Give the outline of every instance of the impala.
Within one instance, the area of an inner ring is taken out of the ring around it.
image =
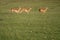
[[[30,12],[32,8],[21,8],[20,11],[20,13],[24,12],[29,13]]]
[[[44,8],[39,8],[39,12],[44,13],[46,12],[48,8],[46,8],[42,7]]]
[[[11,8],[11,11],[17,13],[19,13],[21,9],[22,8]]]

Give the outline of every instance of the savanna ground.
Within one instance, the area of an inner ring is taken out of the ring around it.
[[[0,0],[0,40],[60,40],[60,0]],[[31,7],[32,9],[30,13],[28,14],[23,12],[22,14],[10,13],[12,12],[8,11],[11,7],[12,9],[14,7]],[[44,14],[41,13],[37,10],[41,7],[48,7],[48,11]]]

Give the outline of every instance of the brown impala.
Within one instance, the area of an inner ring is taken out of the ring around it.
[[[44,13],[46,12],[48,8],[41,7],[43,8],[39,8],[39,12]]]
[[[20,12],[21,8],[11,8],[10,10],[13,12],[18,13]]]
[[[30,12],[32,8],[21,8],[20,11],[20,13],[24,12],[29,13]]]

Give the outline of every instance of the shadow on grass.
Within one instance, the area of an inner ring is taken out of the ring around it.
[[[3,21],[3,19],[0,19],[0,21]]]

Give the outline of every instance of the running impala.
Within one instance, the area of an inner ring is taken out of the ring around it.
[[[11,8],[10,10],[13,12],[18,13],[20,12],[21,8]]]
[[[20,11],[20,13],[24,12],[29,13],[30,12],[32,8],[21,8]]]
[[[44,8],[39,8],[39,12],[44,13],[46,12],[48,8],[46,8],[42,7]]]

